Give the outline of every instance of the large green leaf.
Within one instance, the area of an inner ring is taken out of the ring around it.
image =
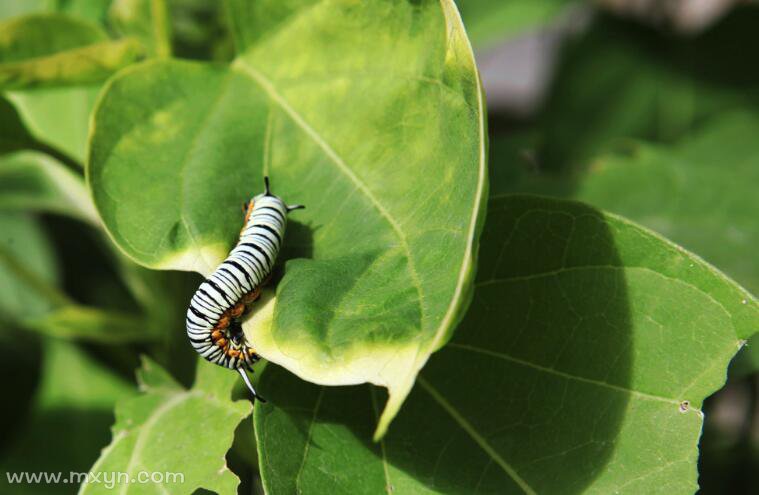
[[[3,350],[15,350],[17,358],[35,359],[35,364],[41,364],[40,377],[31,410],[26,414],[8,415],[8,407],[4,407],[1,415],[4,423],[13,426],[8,436],[3,435],[4,449],[0,458],[0,469],[7,473],[38,472],[62,473],[65,478],[72,472],[85,472],[108,439],[108,428],[113,420],[113,406],[117,399],[123,400],[134,394],[134,387],[75,345],[50,338],[44,341],[41,354],[33,352],[38,346],[36,340],[25,337],[22,345],[17,338],[15,342],[3,342]],[[31,495],[69,494],[72,490],[71,485],[62,483],[23,483],[10,485],[4,474],[0,480],[0,490],[4,493]],[[26,379],[20,374],[30,372],[24,367],[5,371],[15,377],[13,381]],[[7,405],[15,404],[17,397],[6,395]]]
[[[746,338],[759,329],[759,307],[752,297],[706,263],[675,245],[619,217],[601,213],[579,203],[519,195],[490,202],[474,301],[451,342],[433,357],[421,373],[415,389],[382,443],[371,442],[371,426],[378,411],[375,388],[319,388],[301,381],[273,365],[264,371],[259,387],[270,403],[256,405],[254,415],[264,485],[268,494],[291,493],[693,493],[696,488],[697,445],[703,419],[700,409],[704,398],[722,385],[728,363]]]
[[[180,386],[163,369],[147,358],[137,376],[143,393],[138,397],[120,401],[116,408],[116,423],[113,427],[113,438],[111,444],[103,450],[99,459],[89,471],[96,473],[126,472],[130,479],[138,479],[139,472],[158,473],[181,473],[183,478],[166,479],[163,483],[124,483],[119,486],[122,494],[189,493],[201,488],[224,494],[235,493],[239,479],[226,467],[225,454],[232,444],[234,430],[243,418],[250,414],[251,404],[246,401],[232,402],[230,398],[231,389],[240,377],[222,368],[200,360],[195,385],[189,390]],[[80,495],[112,492],[104,483],[84,483],[79,490]]]
[[[429,355],[446,342],[469,299],[482,201],[486,190],[484,108],[473,56],[453,3],[346,2],[231,3],[239,47],[248,46],[230,67],[174,61],[151,62],[128,68],[110,81],[96,110],[87,173],[95,203],[113,240],[128,255],[147,267],[211,272],[234,244],[242,222],[239,204],[262,190],[262,175],[270,175],[275,194],[308,207],[294,216],[281,258],[307,257],[290,263],[278,287],[273,322],[255,335],[259,353],[313,382],[338,385],[370,382],[390,388],[390,401],[378,431],[380,435],[399,407]]]
[[[89,83],[101,81],[120,68],[136,60],[141,53],[141,46],[133,39],[111,41],[95,26],[62,14],[33,14],[0,23],[0,89],[17,89],[47,85],[60,86],[60,85]]]
[[[7,210],[45,211],[68,215],[97,226],[99,221],[81,176],[75,174],[50,157],[38,152],[18,152],[0,158],[0,209]]]

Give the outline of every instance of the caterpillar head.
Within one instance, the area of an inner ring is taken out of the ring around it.
[[[268,176],[264,176],[265,191],[255,197],[254,196],[254,201],[258,201],[260,199],[268,197],[270,198],[274,198],[281,202],[285,207],[288,213],[291,211],[305,208],[303,204],[289,205],[285,204],[283,200],[279,197],[271,193],[269,180]]]

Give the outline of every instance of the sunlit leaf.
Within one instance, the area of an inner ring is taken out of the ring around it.
[[[121,401],[116,406],[116,423],[113,427],[113,438],[90,471],[96,473],[122,472],[136,479],[140,472],[167,473],[182,473],[183,479],[172,478],[164,483],[121,483],[121,489],[124,494],[152,494],[162,490],[169,493],[190,493],[201,488],[222,493],[235,493],[239,479],[226,467],[225,455],[232,443],[235,428],[244,417],[250,414],[251,404],[246,401],[230,401],[230,393],[239,376],[205,361],[200,360],[195,385],[189,390],[182,387],[155,363],[146,358],[138,376],[142,395]],[[82,484],[79,494],[83,495],[112,492],[104,483]]]
[[[255,345],[260,354],[311,381],[334,385],[370,382],[390,388],[390,400],[378,430],[380,435],[399,408],[428,356],[446,342],[469,299],[482,201],[486,190],[483,103],[473,57],[454,5],[448,2],[413,5],[399,1],[326,4],[230,3],[241,55],[229,67],[174,61],[149,62],[123,71],[110,81],[96,111],[87,174],[96,205],[113,240],[128,255],[147,267],[192,270],[208,275],[225,256],[237,238],[242,220],[241,203],[261,191],[263,175],[270,175],[274,193],[308,207],[294,215],[281,259],[304,258],[287,263],[284,277],[278,284],[272,323],[256,334]]]
[[[375,388],[317,388],[272,365],[265,370],[258,388],[270,402],[256,405],[254,415],[263,483],[268,493],[461,493],[693,493],[696,489],[697,445],[703,421],[702,400],[724,384],[726,366],[743,341],[759,328],[759,304],[745,291],[695,256],[620,217],[604,214],[578,203],[516,195],[490,203],[474,300],[452,342],[429,360],[405,406],[380,444],[371,442],[371,425],[378,412],[379,395]]]

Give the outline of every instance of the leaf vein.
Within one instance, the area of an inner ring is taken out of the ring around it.
[[[527,495],[536,495],[536,492],[519,475],[510,464],[505,461],[499,454],[475,428],[423,377],[419,375],[418,380],[420,384],[432,397],[477,444],[504,470]]]

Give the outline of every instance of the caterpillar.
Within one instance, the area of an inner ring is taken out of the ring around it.
[[[264,177],[265,191],[244,204],[244,224],[238,241],[227,257],[199,287],[191,299],[186,318],[186,331],[193,348],[207,361],[238,371],[255,399],[262,400],[257,394],[244,369],[252,371],[252,365],[261,358],[242,332],[242,318],[251,304],[260,297],[262,285],[268,281],[282,242],[289,212],[305,207],[301,205],[286,205],[283,200],[270,192],[268,177]]]

